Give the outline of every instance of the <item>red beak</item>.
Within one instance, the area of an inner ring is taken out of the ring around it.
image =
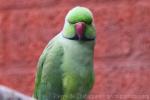
[[[75,24],[76,33],[80,41],[84,36],[84,34],[86,27],[86,26],[84,22],[79,22]]]

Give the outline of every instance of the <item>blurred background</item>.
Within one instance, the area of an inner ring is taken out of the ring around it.
[[[37,62],[39,57],[47,43],[58,33],[62,30],[65,16],[70,9],[78,5],[87,7],[92,11],[94,15],[97,32],[97,36],[94,61],[95,65],[94,67],[95,71],[96,80],[93,88],[91,94],[99,96],[97,97],[91,98],[88,100],[149,100],[150,98],[150,0],[0,0],[0,83],[9,87],[15,89],[28,95],[32,95],[34,87],[34,80]]]

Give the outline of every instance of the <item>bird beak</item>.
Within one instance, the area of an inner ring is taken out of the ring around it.
[[[86,28],[86,24],[83,22],[79,22],[75,24],[76,34],[78,37],[80,41],[84,36],[84,33]]]

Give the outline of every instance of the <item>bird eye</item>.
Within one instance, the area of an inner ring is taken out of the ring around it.
[[[85,22],[85,23],[90,25],[91,23],[92,25],[92,19],[90,20]]]
[[[75,24],[77,22],[68,20],[69,23],[71,24]]]

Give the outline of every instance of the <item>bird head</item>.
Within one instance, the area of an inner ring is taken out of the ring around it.
[[[68,38],[66,39],[77,40],[95,40],[96,35],[95,28],[93,20],[93,16],[90,10],[84,7],[76,7],[72,9],[71,9],[66,16],[65,21],[64,27],[63,30],[63,37]]]

